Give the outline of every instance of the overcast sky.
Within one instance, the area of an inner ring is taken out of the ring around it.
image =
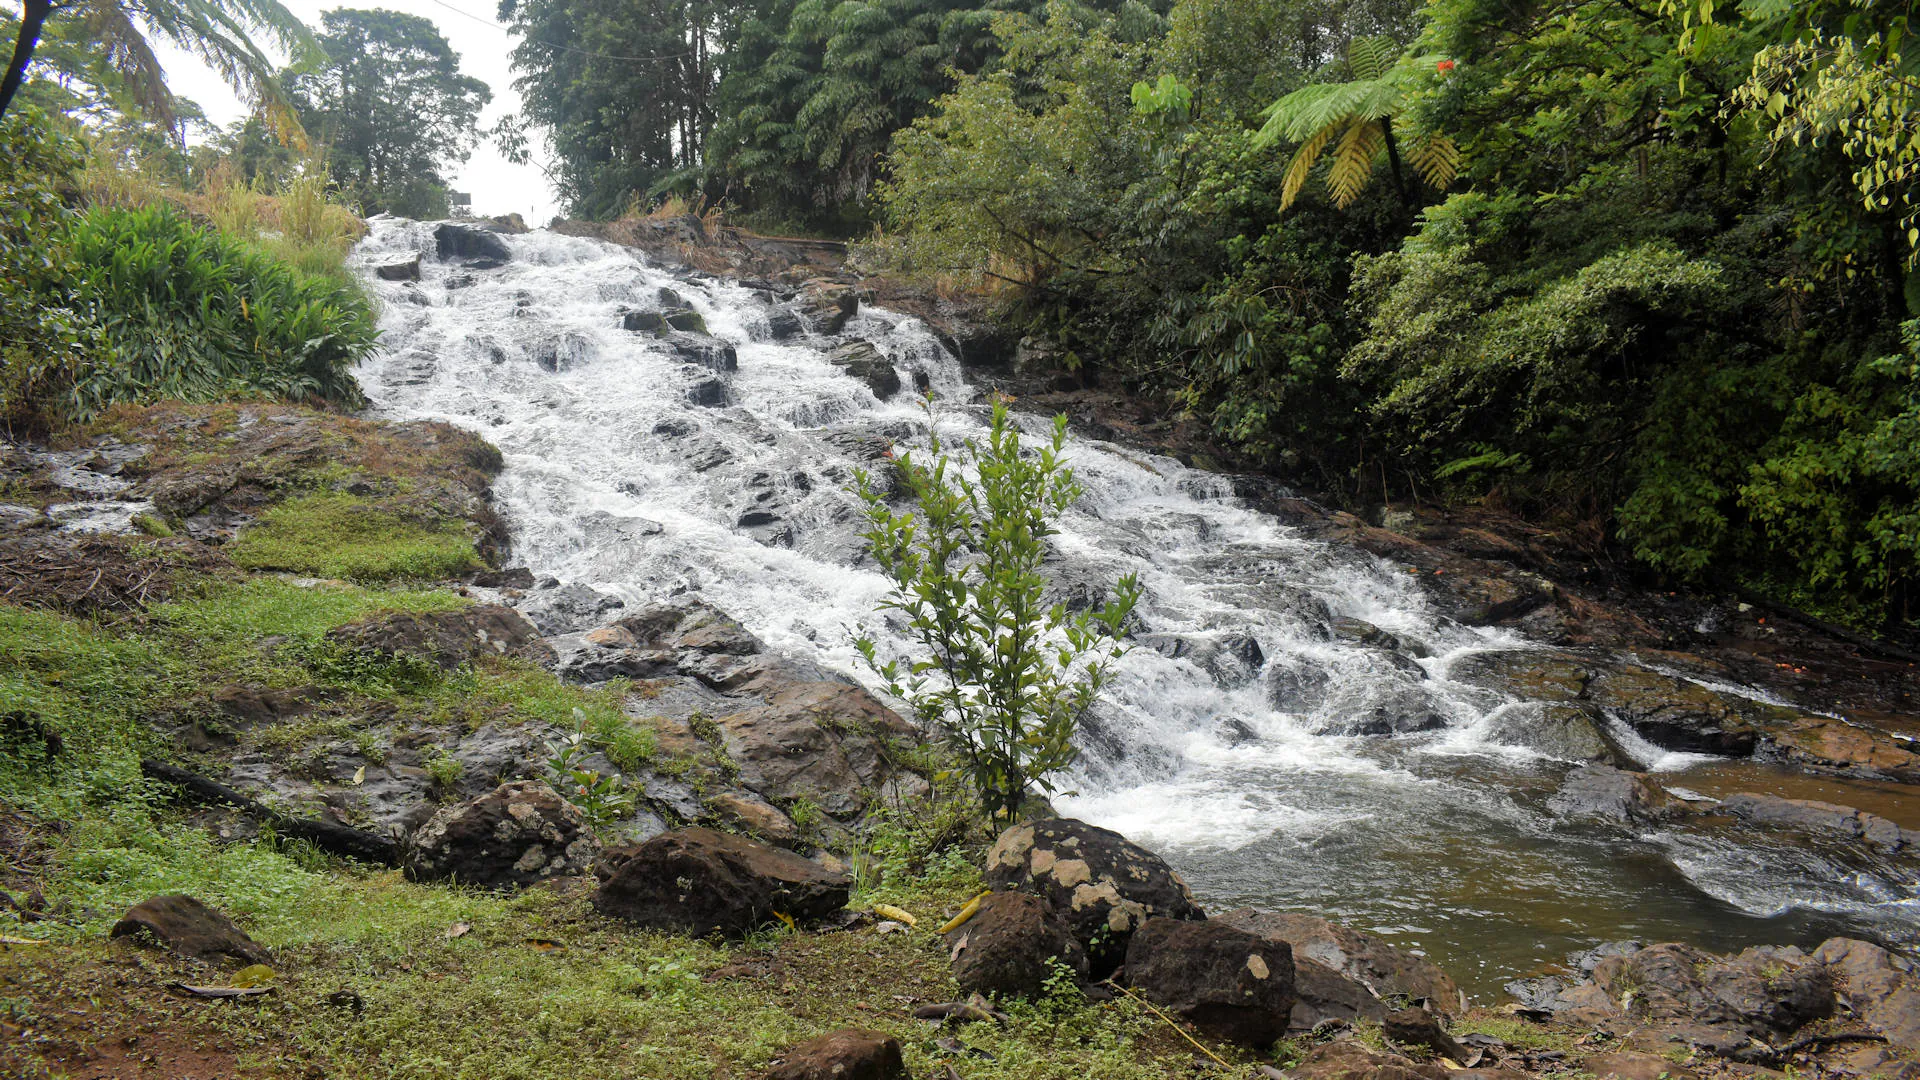
[[[459,56],[462,71],[487,83],[494,94],[479,124],[487,129],[502,115],[519,110],[520,98],[513,90],[509,54],[514,41],[492,17],[493,0],[377,0],[365,3],[322,2],[318,0],[282,0],[295,15],[317,30],[322,12],[343,7],[380,8],[421,16],[433,22]],[[453,190],[471,193],[474,213],[488,216],[518,211],[532,225],[543,225],[558,211],[547,177],[535,166],[514,166],[501,158],[489,141],[482,140],[453,175]],[[213,122],[223,125],[247,115],[247,108],[217,75],[192,56],[164,47],[158,50],[173,93],[196,100]]]

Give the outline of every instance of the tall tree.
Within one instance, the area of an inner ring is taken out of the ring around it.
[[[446,213],[445,169],[465,160],[477,136],[476,119],[491,95],[485,83],[459,72],[459,57],[429,19],[386,10],[340,9],[324,13],[319,41],[329,58],[317,71],[296,76],[290,83],[304,122],[324,140],[335,175],[350,183],[366,212],[391,212],[414,216],[432,216]]]
[[[51,0],[22,0],[22,14],[11,59],[0,85],[0,114],[4,114],[23,82],[42,33],[53,16],[75,22],[102,53],[109,66],[121,73],[142,108],[169,126],[174,119],[173,100],[149,39],[164,40],[202,59],[256,106],[283,137],[302,139],[301,128],[275,76],[276,66],[256,41],[261,39],[291,56],[297,65],[312,60],[319,52],[310,30],[277,0],[84,0],[60,5]]]

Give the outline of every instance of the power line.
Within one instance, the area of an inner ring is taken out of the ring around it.
[[[680,59],[693,55],[692,51],[648,57],[621,56],[588,51],[560,44],[525,38],[527,43],[592,58],[625,62],[661,62]],[[497,22],[474,15],[441,0],[428,0],[433,4],[475,22],[509,35],[509,31]]]

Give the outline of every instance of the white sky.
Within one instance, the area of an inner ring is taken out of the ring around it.
[[[345,7],[386,9],[424,17],[433,22],[458,55],[462,71],[488,84],[494,95],[480,118],[481,129],[489,128],[503,114],[519,111],[520,99],[513,89],[509,55],[514,41],[492,17],[494,0],[330,0],[281,0],[292,13],[317,30],[322,12]],[[545,225],[557,212],[557,204],[544,173],[537,166],[514,166],[500,157],[489,139],[478,142],[469,160],[453,172],[451,188],[471,194],[474,214],[490,216],[516,211],[532,226]],[[246,115],[248,110],[220,78],[194,57],[161,45],[156,49],[174,93],[197,101],[212,121],[223,126]],[[544,151],[535,139],[536,154]]]

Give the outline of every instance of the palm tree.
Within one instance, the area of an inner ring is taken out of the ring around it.
[[[1311,84],[1283,97],[1266,110],[1267,121],[1253,140],[1257,148],[1285,139],[1298,147],[1283,179],[1282,210],[1293,203],[1318,160],[1331,144],[1335,147],[1326,184],[1336,206],[1344,208],[1355,199],[1371,177],[1383,150],[1401,202],[1407,202],[1400,143],[1392,124],[1419,78],[1424,78],[1425,60],[1402,59],[1398,45],[1386,37],[1355,38],[1348,47],[1348,82]],[[1458,169],[1459,155],[1453,140],[1443,135],[1422,133],[1410,140],[1407,155],[1425,182],[1439,191],[1451,183]],[[1440,72],[1452,69],[1452,62],[1435,61]]]
[[[101,48],[109,65],[120,73],[140,106],[169,127],[174,122],[173,101],[148,39],[161,38],[202,59],[240,93],[261,108],[269,124],[284,136],[299,140],[303,137],[295,113],[274,79],[276,64],[254,40],[261,37],[286,52],[298,65],[319,52],[310,30],[276,0],[23,0],[21,21],[11,60],[0,83],[0,115],[4,115],[22,82],[47,19],[60,11],[81,22],[84,34]]]

